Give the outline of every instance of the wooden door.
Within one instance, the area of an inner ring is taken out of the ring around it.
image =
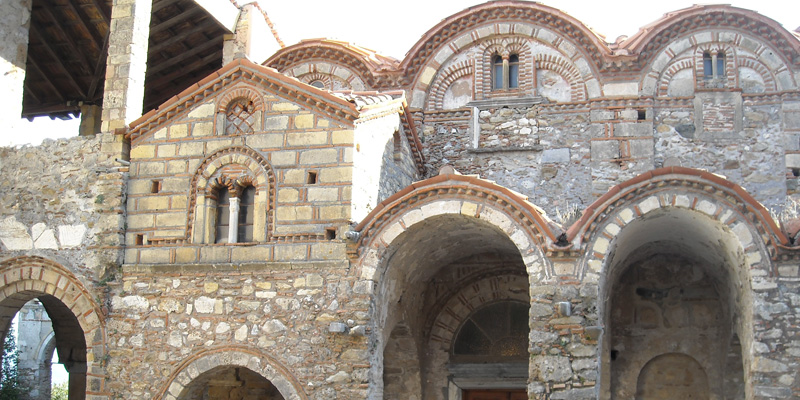
[[[523,389],[516,390],[463,390],[463,400],[527,400],[527,392]]]

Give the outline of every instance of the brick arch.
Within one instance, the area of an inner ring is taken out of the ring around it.
[[[716,43],[708,43],[697,46],[694,52],[694,63],[696,82],[696,87],[703,87],[706,81],[701,77],[704,77],[704,68],[703,55],[707,52],[714,54],[723,53],[725,56],[725,88],[731,88],[738,79],[738,72],[735,67],[737,65],[736,54],[732,46],[726,44]]]
[[[241,346],[226,346],[217,348],[203,350],[192,355],[177,366],[167,379],[165,383],[155,397],[156,399],[173,400],[177,399],[196,377],[215,368],[228,366],[237,367],[245,367],[267,379],[275,386],[286,400],[309,400],[300,384],[287,368],[273,358],[256,350]]]
[[[76,276],[60,263],[38,256],[22,256],[3,260],[0,264],[0,273],[4,279],[0,289],[0,308],[4,311],[0,318],[0,337],[4,337],[16,312],[29,300],[42,296],[57,300],[58,310],[49,317],[55,322],[62,318],[70,319],[70,315],[60,316],[68,313],[74,316],[85,340],[86,350],[86,391],[98,400],[110,398],[106,380],[104,360],[107,353],[104,315],[99,305],[94,301],[94,297]]]
[[[761,76],[764,81],[765,89],[767,92],[772,91],[777,91],[778,89],[776,77],[772,71],[761,61],[750,57],[740,56],[738,59],[738,67],[742,67],[749,68],[757,72]],[[738,75],[737,80],[738,82]]]
[[[657,89],[657,95],[663,97],[668,96],[669,85],[673,77],[679,72],[686,69],[690,69],[694,70],[694,60],[691,58],[684,58],[673,61],[665,71],[661,74]]]
[[[465,320],[475,311],[482,307],[498,301],[513,300],[529,304],[530,300],[527,291],[521,292],[509,289],[514,278],[525,279],[511,274],[503,274],[484,278],[468,285],[464,285],[460,291],[446,301],[441,310],[436,316],[431,326],[428,345],[439,350],[450,351],[456,334]]]
[[[471,61],[461,61],[446,68],[439,73],[439,77],[436,79],[431,87],[428,99],[428,108],[438,110],[443,109],[444,96],[447,90],[453,82],[463,77],[471,75],[475,72]]]
[[[383,201],[361,222],[354,229],[360,233],[355,246],[359,259],[357,272],[362,279],[375,281],[379,260],[398,236],[416,224],[434,217],[448,215],[459,215],[484,222],[499,228],[515,244],[528,268],[529,277],[540,279],[553,273],[545,268],[540,248],[558,239],[537,207],[527,201],[525,197],[508,189],[477,177],[454,174],[445,174],[415,183]]]
[[[219,98],[217,104],[217,111],[221,113],[227,112],[229,106],[232,101],[239,99],[245,99],[252,102],[255,111],[264,111],[265,108],[263,98],[255,88],[243,84],[239,84],[223,93]]]
[[[768,258],[775,258],[781,247],[789,246],[789,239],[779,229],[767,210],[741,187],[712,173],[685,167],[665,167],[645,173],[612,188],[585,210],[581,219],[571,226],[567,232],[567,239],[581,246],[586,255],[581,276],[593,275],[597,277],[607,273],[603,269],[612,249],[611,241],[625,226],[644,215],[657,209],[678,208],[700,212],[720,225],[726,227],[735,234],[747,259],[753,261],[749,268],[762,270],[766,276],[775,275]]]
[[[573,63],[560,56],[543,54],[537,54],[535,58],[536,69],[549,70],[554,72],[565,78],[570,85],[572,101],[585,101],[587,96],[583,80],[578,70]]]
[[[511,35],[522,32],[529,36],[535,36],[540,29],[549,30],[572,44],[581,53],[585,54],[588,64],[594,68],[601,65],[606,55],[611,54],[608,46],[594,33],[580,21],[557,9],[533,2],[509,1],[505,2],[491,2],[466,9],[443,20],[424,34],[408,53],[401,65],[410,84],[416,84],[425,69],[445,52],[457,51],[456,46],[467,47],[473,43],[455,43],[459,38],[468,37],[473,42],[489,35],[504,33]]]
[[[244,178],[256,189],[256,195],[257,199],[261,196],[265,197],[263,207],[256,205],[256,212],[265,211],[264,217],[256,216],[257,220],[263,218],[265,233],[264,241],[269,240],[274,228],[274,213],[276,201],[276,183],[274,171],[268,161],[256,151],[250,148],[241,146],[235,146],[218,150],[205,158],[197,168],[190,185],[190,193],[186,231],[186,239],[195,241],[208,238],[196,236],[195,232],[198,228],[198,224],[206,224],[207,221],[199,221],[197,208],[202,206],[200,199],[205,199],[208,195],[213,195],[215,188],[219,185],[218,178],[226,174],[225,167],[234,166],[241,170],[236,175],[226,176],[227,179]]]

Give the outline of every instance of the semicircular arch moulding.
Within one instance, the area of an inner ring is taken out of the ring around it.
[[[198,376],[217,367],[233,366],[247,368],[268,380],[276,387],[285,400],[309,400],[296,378],[278,361],[256,350],[241,346],[226,346],[203,350],[190,356],[175,368],[154,398],[166,400],[173,400],[178,399],[190,383]]]
[[[609,272],[604,269],[613,249],[612,243],[615,236],[628,224],[648,213],[658,209],[677,208],[695,211],[705,215],[735,235],[741,250],[749,264],[743,282],[757,282],[774,275],[770,260],[777,252],[776,244],[788,244],[788,239],[778,228],[766,209],[739,186],[708,172],[681,167],[666,167],[646,173],[612,188],[609,192],[587,208],[582,217],[566,232],[569,239],[581,243],[586,255],[581,265],[583,279],[597,282]],[[761,271],[758,277],[750,275],[757,270]]]
[[[40,256],[21,256],[0,261],[0,273],[3,277],[3,284],[0,288],[0,303],[13,302],[23,304],[31,299],[41,296],[52,296],[62,304],[58,309],[73,314],[64,318],[74,317],[83,333],[86,349],[85,360],[87,371],[92,371],[86,378],[86,388],[100,388],[92,396],[98,400],[109,399],[111,395],[107,392],[106,373],[97,373],[97,371],[105,371],[105,365],[101,361],[107,354],[105,322],[100,306],[95,302],[94,297],[77,277],[66,267],[59,263]],[[18,310],[6,305],[5,310],[12,313],[6,321],[10,324],[11,318]],[[0,337],[4,337],[10,325],[0,326]],[[59,315],[50,315],[50,319],[57,320]]]
[[[294,77],[307,84],[317,81],[323,82],[326,90],[346,90],[363,91],[367,90],[367,85],[357,72],[345,66],[340,65],[327,62],[306,62],[287,69],[282,73]]]
[[[248,147],[236,146],[221,149],[206,157],[199,165],[191,181],[187,223],[186,230],[186,240],[195,243],[206,243],[210,240],[213,222],[209,217],[207,211],[213,204],[214,191],[227,181],[237,181],[255,188],[255,210],[254,241],[268,241],[274,231],[274,214],[276,198],[275,194],[276,184],[274,172],[269,162],[256,151]]]
[[[602,64],[604,59],[610,52],[609,48],[602,40],[580,21],[557,9],[536,3],[512,1],[499,3],[491,2],[464,10],[445,19],[425,33],[422,37],[411,49],[401,65],[406,80],[403,84],[412,86],[415,90],[428,88],[430,82],[420,78],[426,76],[428,68],[438,69],[450,55],[470,46],[481,40],[494,35],[516,35],[533,37],[545,41],[555,41],[556,48],[562,45],[572,53],[579,52],[587,66],[593,70]]]
[[[541,248],[547,243],[555,242],[556,238],[537,208],[518,195],[507,189],[475,177],[459,175],[440,175],[424,181],[416,183],[407,190],[400,191],[377,206],[354,230],[361,232],[356,245],[358,260],[355,272],[362,280],[377,282],[382,273],[379,269],[382,259],[397,237],[417,223],[433,217],[445,215],[459,215],[483,221],[500,229],[516,246],[527,268],[531,280],[541,280],[553,275],[547,266]]]

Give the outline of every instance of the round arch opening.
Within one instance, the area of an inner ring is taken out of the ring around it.
[[[196,399],[209,400],[242,400],[246,399],[281,400],[285,399],[276,386],[266,378],[248,368],[240,366],[225,365],[213,368],[199,375],[183,389],[178,397],[179,400],[192,400]]]
[[[641,378],[649,373],[648,363],[665,353],[693,354],[697,370],[706,376],[707,392],[714,398],[725,398],[732,393],[744,393],[744,373],[741,347],[739,340],[746,315],[747,293],[741,284],[746,275],[743,249],[734,234],[724,225],[699,212],[678,208],[664,208],[652,211],[626,225],[615,238],[606,262],[605,280],[601,284],[603,307],[601,311],[605,327],[602,343],[601,372],[601,399],[635,398],[660,399],[675,398],[666,390],[651,390],[647,396],[638,398]],[[683,376],[687,363],[667,362],[658,364],[658,375]]]

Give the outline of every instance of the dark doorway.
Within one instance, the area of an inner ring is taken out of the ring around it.
[[[463,390],[463,400],[526,400],[528,399],[526,391],[523,389],[517,389],[513,390]]]

